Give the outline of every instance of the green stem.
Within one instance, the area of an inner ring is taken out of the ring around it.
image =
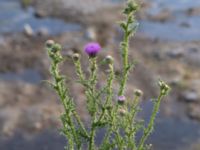
[[[74,116],[76,119],[79,125],[84,133],[85,137],[87,137],[89,140],[89,136],[88,133],[85,128],[80,118],[76,112],[74,112]]]
[[[123,74],[122,79],[120,84],[120,88],[118,93],[119,97],[120,95],[124,95],[125,87],[128,77],[128,71],[129,73],[128,64],[128,51],[129,39],[128,34],[129,33],[125,32],[124,39],[122,43],[123,43],[122,47],[122,51],[123,67]]]
[[[101,121],[103,118],[106,112],[106,106],[111,102],[113,94],[112,90],[112,86],[114,77],[114,71],[113,64],[109,64],[110,72],[107,82],[107,87],[106,85],[107,93],[107,97],[105,103],[104,103],[102,112],[99,118],[98,122],[102,122]]]
[[[95,150],[95,145],[94,141],[95,135],[95,129],[94,125],[91,129],[90,137],[89,144],[89,150]]]
[[[97,75],[97,70],[96,57],[92,57],[94,58],[90,58],[90,73],[89,84],[91,88],[90,92],[92,96],[92,99],[90,99],[92,102],[93,112],[91,114],[92,121],[91,122],[90,141],[89,139],[89,150],[94,150],[95,148],[95,144],[94,140],[95,136],[96,124],[95,126],[96,122],[96,113],[98,112],[96,95],[96,89],[95,91],[96,87]]]
[[[91,59],[90,57],[90,72],[91,70],[90,75],[90,83],[93,90],[95,89],[96,82],[97,76],[97,68],[96,57],[92,57]]]
[[[137,112],[137,110],[139,102],[139,96],[135,96],[130,108],[130,112],[127,119],[128,122],[125,128],[125,130],[129,130],[127,135],[128,147],[133,150],[135,150],[136,145],[135,144],[135,135],[136,127],[134,125],[135,119]]]
[[[151,133],[153,130],[155,120],[157,113],[158,113],[161,101],[164,95],[163,95],[161,91],[160,94],[154,105],[154,106],[150,120],[150,121],[146,129],[144,129],[144,131],[143,136],[142,136],[138,146],[138,150],[143,150],[144,144],[148,137]]]
[[[115,122],[116,122],[115,118],[117,110],[118,110],[118,105],[115,105],[114,108],[113,107],[110,111],[109,109],[109,114],[110,118],[108,126],[108,131],[107,131],[102,143],[102,147],[103,146],[108,143],[110,144],[108,145],[111,146],[112,144],[113,143],[109,143],[109,142],[110,139],[109,139],[114,130],[113,129],[116,124]],[[102,150],[104,150],[103,148]]]
[[[57,92],[64,107],[66,116],[68,121],[68,124],[71,129],[72,134],[73,136],[73,140],[71,136],[68,136],[69,140],[70,148],[74,149],[74,143],[72,141],[74,140],[78,148],[80,149],[81,144],[79,140],[78,139],[72,119],[70,115],[71,111],[75,108],[71,108],[67,105],[70,103],[72,103],[68,93],[67,89],[66,89],[64,81],[59,73],[59,69],[58,68],[59,62],[58,62],[53,59],[52,58],[51,71],[51,72],[54,78],[55,84],[55,88]],[[63,122],[63,126],[65,127],[66,126],[65,122]],[[72,105],[74,104],[70,104]]]
[[[79,78],[82,83],[85,81],[85,77],[82,70],[80,62],[80,60],[76,60],[78,61],[74,61],[75,66],[76,70],[76,72]]]
[[[77,149],[80,150],[81,148],[81,144],[82,144],[80,140],[79,139],[79,138],[76,133],[76,131],[74,125],[72,121],[72,119],[69,115],[68,118],[69,116],[68,120],[69,118],[69,123],[73,137],[74,140],[77,146]]]

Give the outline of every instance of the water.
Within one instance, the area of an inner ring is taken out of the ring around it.
[[[200,20],[200,15],[194,16],[188,16],[186,13],[187,10],[191,8],[200,7],[200,1],[182,0],[175,0],[177,1],[171,0],[151,0],[152,2],[152,7],[147,12],[151,15],[155,15],[159,14],[162,10],[166,9],[170,11],[172,14],[173,19],[167,21],[163,23],[164,22],[145,20],[141,20],[140,22],[139,33],[151,38],[157,38],[162,40],[177,41],[187,41],[200,40],[200,32],[199,28]],[[186,23],[186,26],[181,25]]]
[[[181,19],[178,19],[174,22],[168,22],[164,23],[151,21],[144,20],[140,21],[139,32],[141,34],[143,34],[151,38],[156,38],[164,40],[173,41],[185,41],[200,40],[200,31],[198,27],[197,27],[200,23],[200,17],[195,17],[187,18],[185,17]],[[185,22],[191,27],[185,27],[181,26],[182,23],[186,23]]]
[[[184,148],[188,147],[193,143],[195,143],[199,138],[200,140],[200,128],[199,123],[190,120],[185,117],[167,116],[165,114],[163,110],[162,109],[162,105],[159,112],[157,115],[156,122],[155,121],[154,131],[150,136],[147,142],[148,144],[152,144],[153,146],[152,150],[184,150]],[[143,111],[139,112],[140,119],[141,118],[145,120],[145,126],[147,126],[150,119],[150,115],[152,112],[153,106],[153,102],[149,100],[148,101],[144,101],[141,106]],[[137,137],[141,137],[141,132],[137,133]],[[179,109],[180,106],[176,106],[176,109]],[[191,150],[189,148],[185,150],[187,150]],[[178,104],[173,104],[176,105]]]
[[[175,18],[175,20],[170,20],[164,23],[147,20],[141,20],[140,23],[139,34],[144,34],[152,38],[158,38],[164,40],[173,40],[183,41],[200,40],[200,32],[199,28],[200,20],[200,16],[191,16],[189,17],[183,12],[189,8],[200,6],[200,1],[198,0],[151,0],[153,3],[152,7],[149,10],[149,14],[154,15],[167,8],[171,11]],[[52,35],[61,34],[59,33],[80,30],[81,26],[77,24],[67,23],[63,21],[58,19],[48,18],[39,19],[34,17],[34,10],[30,8],[26,10],[22,10],[17,0],[0,0],[0,33],[6,33],[21,32],[25,24],[30,24],[30,25],[36,33],[42,26],[48,29]],[[153,144],[153,150],[191,150],[187,147],[196,142],[200,137],[200,125],[196,122],[184,120],[173,118],[166,118],[159,114],[157,122],[155,127],[155,131],[148,142]],[[65,143],[65,138],[59,135],[58,132],[46,131],[39,134],[35,135],[31,138],[24,137],[22,133],[17,134],[11,138],[3,139],[2,140],[0,136],[0,150],[37,150],[63,150]],[[41,82],[42,78],[40,74],[36,70],[28,69],[24,71],[19,73],[6,73],[0,74],[0,80],[5,80],[9,81],[16,80],[20,80],[26,82],[37,84]],[[145,111],[144,116],[147,121],[150,113],[151,108],[148,103],[148,106],[143,109],[147,111]],[[184,27],[180,25],[185,22],[188,23],[190,27]],[[116,2],[121,0],[112,0]]]
[[[44,131],[40,133],[28,138],[21,134],[20,132],[15,134],[13,137],[9,138],[0,138],[0,149],[3,150],[63,150],[66,143],[65,139],[64,137],[59,135],[58,132],[52,131]]]
[[[183,10],[194,7],[200,6],[200,1],[198,0],[193,1],[189,0],[175,0],[177,1],[171,0],[150,0],[153,4],[152,10],[153,9],[157,9],[157,10],[161,9],[166,8],[166,7],[171,9],[173,11],[178,11]]]
[[[4,73],[0,73],[0,80],[9,81],[22,81],[34,84],[38,84],[41,83],[42,79],[42,78],[41,74],[37,71],[32,69],[27,69],[19,73],[10,72]]]
[[[147,142],[153,144],[153,150],[192,150],[188,148],[193,144],[195,143],[199,140],[200,132],[200,128],[199,124],[193,122],[189,122],[180,120],[167,118],[162,118],[164,119],[157,122],[155,127],[155,131],[151,136],[150,140]],[[0,137],[0,149],[3,150],[57,150],[62,150],[66,143],[66,139],[61,135],[60,136],[59,131],[54,131],[50,130],[48,131],[44,131],[37,134],[32,135],[31,137],[27,137],[25,136],[20,132],[16,133],[13,137],[8,138],[4,138]]]
[[[154,144],[153,145],[153,150],[191,150],[189,147],[200,140],[200,124],[197,122],[190,120],[184,116],[185,117],[166,116],[162,111],[162,107],[159,109],[161,109],[159,113],[157,114],[157,118],[155,124],[154,131],[152,135],[151,134],[148,143]],[[152,111],[153,104],[151,101],[147,101],[142,103],[142,110],[143,110],[140,114],[141,117],[146,120],[146,126],[149,121],[150,115]],[[179,107],[174,101],[175,109],[180,109],[180,104]]]
[[[149,14],[154,15],[159,14],[163,9],[167,9],[171,11],[173,16],[175,19],[167,21],[165,23],[147,20],[140,20],[140,24],[138,34],[143,34],[151,38],[158,38],[162,40],[181,41],[185,41],[200,40],[200,32],[199,28],[200,20],[200,16],[188,16],[184,13],[187,9],[200,6],[200,1],[182,0],[151,0],[152,6],[148,11]],[[28,8],[27,10],[23,10],[17,0],[0,0],[0,34],[5,33],[22,32],[25,24],[29,24],[35,32],[36,32],[42,28],[46,28],[49,31],[50,35],[56,35],[65,32],[76,31],[81,30],[81,26],[79,24],[71,23],[67,23],[59,19],[51,18],[47,18],[39,19],[34,16],[34,8]],[[114,2],[124,2],[124,0],[111,0]],[[181,26],[186,23],[188,27]]]
[[[81,26],[77,24],[73,23],[67,23],[59,19],[50,18],[46,18],[40,19],[35,17],[34,14],[34,9],[32,8],[31,7],[25,10],[22,9],[19,2],[15,0],[0,0],[0,33],[5,33],[22,32],[24,28],[25,24],[29,24],[35,32],[36,32],[42,28],[44,28],[48,30],[50,35],[55,35],[59,34],[63,32],[76,31],[81,30]]]
[[[151,136],[149,141],[148,142],[153,144],[153,150],[183,150],[185,149],[190,150],[189,148],[193,143],[197,142],[200,138],[200,127],[198,123],[190,121],[185,121],[177,119],[167,118],[163,118],[162,120],[158,121],[155,127],[155,131],[154,132]]]

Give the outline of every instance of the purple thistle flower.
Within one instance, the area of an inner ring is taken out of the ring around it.
[[[95,57],[100,50],[101,50],[101,46],[97,43],[93,42],[86,44],[84,49],[85,51],[89,56],[90,57]]]
[[[122,95],[123,96],[118,96],[118,103],[120,104],[124,104],[126,99],[126,97]]]

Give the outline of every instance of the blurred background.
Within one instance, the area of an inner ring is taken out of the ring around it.
[[[87,70],[87,61],[86,56],[82,52],[83,45],[90,41],[96,41],[100,42],[104,49],[99,56],[99,61],[109,54],[115,58],[116,63],[115,68],[116,73],[120,73],[121,68],[120,64],[119,47],[119,43],[123,35],[116,22],[123,18],[121,12],[124,2],[123,0],[0,0],[0,150],[62,150],[65,144],[65,138],[60,135],[58,131],[61,126],[59,118],[62,108],[56,95],[52,89],[42,81],[44,80],[51,79],[48,71],[49,67],[49,61],[44,48],[44,42],[48,39],[52,39],[62,44],[63,48],[63,54],[67,59],[73,52],[78,52],[82,54],[83,65],[86,72]],[[162,102],[161,108],[156,122],[155,131],[151,136],[148,142],[153,144],[153,150],[200,150],[200,31],[199,27],[200,23],[200,0],[140,0],[141,8],[137,14],[137,18],[140,25],[134,39],[131,39],[130,46],[130,58],[138,61],[136,68],[130,75],[127,90],[127,96],[133,96],[132,89],[139,88],[145,92],[142,103],[143,112],[139,115],[148,121],[152,106],[151,98],[155,98],[158,93],[157,81],[160,77],[171,85],[172,91],[168,97]],[[62,66],[63,73],[68,76],[71,92],[77,104],[77,109],[83,120],[87,123],[88,117],[84,107],[84,91],[78,84],[74,83],[75,77],[74,68],[70,59],[68,59]],[[99,87],[106,80],[105,67],[100,67],[100,80]]]

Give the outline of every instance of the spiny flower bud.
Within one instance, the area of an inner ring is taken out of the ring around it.
[[[80,59],[80,55],[78,53],[74,53],[72,56],[72,57],[74,61],[78,61]]]
[[[162,95],[167,95],[170,90],[170,87],[163,81],[159,81],[159,83],[158,83],[160,87],[160,89],[162,93]]]
[[[143,95],[143,92],[141,90],[137,89],[134,91],[134,94],[139,97]]]
[[[118,108],[118,113],[122,116],[124,116],[127,112],[124,108],[120,108],[119,110]]]
[[[96,57],[96,56],[101,49],[101,46],[97,43],[93,42],[91,43],[87,43],[89,44],[85,45],[85,49],[84,47],[85,52],[90,56],[88,57]]]
[[[45,44],[45,46],[48,48],[50,48],[56,43],[52,40],[47,40]]]
[[[126,97],[122,95],[120,96],[118,96],[118,104],[122,104],[121,105],[125,103],[126,99]]]
[[[133,12],[137,11],[138,7],[138,4],[132,1],[129,1],[126,8],[124,9],[123,13],[127,15],[128,15]]]
[[[54,54],[55,53],[61,50],[62,49],[61,45],[56,43],[57,44],[53,44],[51,48],[51,50]]]
[[[112,64],[114,60],[112,56],[109,55],[105,57],[105,62],[108,64]]]

